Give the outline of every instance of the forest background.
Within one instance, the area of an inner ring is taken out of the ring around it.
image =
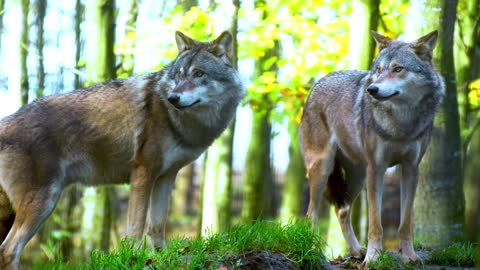
[[[314,81],[334,70],[351,69],[368,69],[376,52],[370,29],[394,38],[411,41],[435,29],[439,29],[440,35],[434,58],[435,64],[446,80],[447,95],[435,122],[435,134],[422,164],[421,176],[415,208],[415,240],[427,246],[437,246],[463,240],[478,241],[480,221],[480,128],[480,0],[434,0],[418,1],[392,0],[311,1],[257,0],[244,1],[184,0],[173,1],[145,0],[0,0],[0,117],[6,116],[25,104],[43,96],[72,90],[114,78],[122,78],[158,70],[174,59],[177,51],[173,32],[179,30],[196,39],[207,41],[227,29],[234,35],[236,64],[248,91],[232,125],[197,161],[182,170],[177,181],[171,204],[168,228],[169,235],[197,236],[226,230],[233,224],[260,219],[274,219],[283,222],[304,216],[308,199],[304,167],[297,141],[298,126],[304,102]],[[56,210],[24,252],[23,259],[32,263],[61,256],[80,262],[94,249],[108,250],[117,245],[125,231],[128,186],[100,188],[74,186],[64,193]],[[399,184],[386,182],[383,216],[388,246],[395,247],[395,232],[399,222]],[[328,241],[330,257],[344,253],[345,247],[333,210],[325,203],[322,223],[322,237]],[[362,242],[366,243],[366,199],[363,193],[355,206],[354,226]]]

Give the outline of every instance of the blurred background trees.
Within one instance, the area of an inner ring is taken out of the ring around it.
[[[370,31],[374,30],[392,37],[410,41],[434,29],[441,31],[434,61],[446,80],[447,96],[436,122],[435,136],[422,166],[422,178],[416,202],[416,239],[427,245],[442,245],[457,239],[478,240],[480,221],[480,176],[477,172],[480,160],[480,0],[434,1],[379,0],[361,1],[290,1],[234,0],[230,1],[200,0],[179,1],[129,0],[26,0],[8,1],[0,0],[0,117],[12,113],[20,106],[42,96],[68,91],[116,77],[120,78],[159,70],[177,55],[173,32],[179,30],[198,40],[210,40],[224,30],[230,30],[234,34],[235,46],[234,60],[248,91],[233,123],[205,154],[179,174],[172,200],[168,231],[170,235],[192,236],[225,230],[232,224],[264,218],[284,221],[304,217],[307,199],[305,173],[297,136],[303,105],[314,81],[330,72],[343,69],[368,69],[376,52]],[[124,186],[113,190],[72,188],[63,194],[57,209],[35,240],[30,242],[24,257],[33,262],[61,255],[68,259],[82,260],[81,241],[92,241],[102,230],[103,248],[117,244],[125,229],[128,187]],[[396,247],[394,233],[398,224],[398,183],[387,183],[383,215],[387,238]],[[327,239],[334,250],[342,251],[342,237],[335,237],[336,219],[328,220],[329,212],[326,205],[320,232]],[[365,242],[365,199],[361,197],[354,210],[354,221],[357,233]],[[86,234],[88,221],[97,221],[99,227]],[[92,209],[101,213],[94,219]],[[91,197],[90,193],[105,195]]]

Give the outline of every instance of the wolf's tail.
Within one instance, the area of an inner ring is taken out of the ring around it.
[[[15,213],[8,197],[4,190],[0,187],[0,244],[3,242],[11,228],[13,224],[15,217]]]
[[[338,208],[339,208],[350,202],[349,201],[349,197],[347,184],[344,170],[342,167],[340,162],[336,159],[335,160],[334,167],[332,172],[328,180],[327,186],[325,192],[325,196],[328,201],[333,204]]]

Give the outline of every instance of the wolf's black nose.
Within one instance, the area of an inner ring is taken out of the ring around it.
[[[175,93],[171,93],[168,97],[169,98],[167,98],[169,102],[173,104],[177,104],[178,103],[180,99],[180,95],[179,95]]]
[[[369,85],[371,86],[368,86],[367,90],[370,95],[374,96],[378,93],[379,89],[378,87],[374,85]]]

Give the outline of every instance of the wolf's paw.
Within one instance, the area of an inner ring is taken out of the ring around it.
[[[350,256],[360,258],[364,258],[366,254],[367,250],[365,247],[363,247],[359,246],[359,247],[351,249],[350,252]]]
[[[422,261],[421,260],[417,254],[413,251],[410,252],[400,251],[401,255],[401,261],[405,264],[410,262],[414,263]]]
[[[369,243],[367,250],[362,266],[367,267],[368,267],[369,262],[377,260],[382,249],[381,242],[378,244],[374,244],[370,245]]]
[[[404,240],[406,241],[400,241],[399,248],[399,252],[401,256],[401,259],[403,263],[413,262],[417,262],[421,261],[421,260],[415,252],[412,241],[408,240]]]

